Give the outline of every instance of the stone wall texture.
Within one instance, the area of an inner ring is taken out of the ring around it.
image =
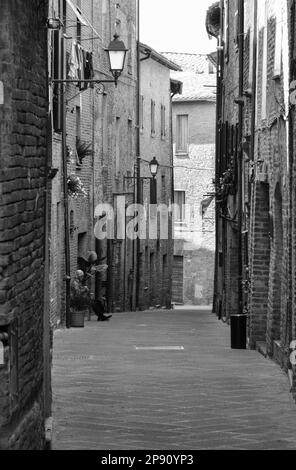
[[[173,135],[176,136],[176,121],[178,115],[188,115],[188,140],[189,144],[187,156],[176,155],[174,142],[174,191],[185,191],[186,218],[182,224],[175,221],[174,228],[174,254],[177,258],[182,255],[184,259],[183,268],[183,304],[210,305],[212,301],[214,269],[215,235],[215,212],[214,187],[213,182],[215,174],[215,103],[208,101],[184,101],[173,102]],[[202,213],[201,203],[209,197],[213,198],[203,215]],[[175,275],[180,276],[180,272],[178,268]],[[175,298],[177,304],[179,299]]]

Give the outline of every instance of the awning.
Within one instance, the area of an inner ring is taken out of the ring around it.
[[[88,24],[87,20],[85,20],[77,7],[78,6],[75,6],[71,0],[66,0],[68,4],[72,9],[80,23],[84,25],[84,26],[88,26]]]

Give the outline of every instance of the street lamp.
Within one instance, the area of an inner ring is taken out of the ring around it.
[[[126,54],[128,52],[123,41],[119,40],[119,37],[116,33],[113,40],[110,43],[107,49],[105,50],[108,54],[110,70],[115,80],[115,84],[117,87],[117,82],[119,77],[123,71],[125,62]]]
[[[156,177],[158,172],[159,166],[159,164],[155,157],[153,157],[149,164],[150,170],[152,177],[150,180],[150,198],[151,204],[157,204],[157,182]]]
[[[150,171],[153,178],[155,178],[158,172],[159,166],[159,164],[157,160],[156,161],[156,157],[153,157],[153,158],[149,164],[150,168]]]

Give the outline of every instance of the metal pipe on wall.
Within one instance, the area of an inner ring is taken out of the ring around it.
[[[65,251],[65,281],[66,285],[65,298],[66,324],[67,329],[71,327],[70,306],[70,289],[71,277],[70,254],[69,225],[69,215],[68,192],[68,184],[67,161],[66,123],[66,84],[62,84],[62,89],[62,156],[63,178],[64,211],[64,229]],[[66,79],[66,55],[64,34],[66,34],[65,27],[63,25],[61,42],[62,48],[63,79]]]
[[[137,93],[137,107],[137,128],[136,151],[136,182],[137,186],[136,195],[136,202],[141,205],[141,176],[140,172],[141,168],[141,158],[140,151],[141,153],[140,130],[140,96],[141,92],[140,71],[140,0],[137,0]],[[140,239],[138,238],[136,242],[136,308],[140,307],[139,306],[140,286],[140,268],[139,264],[140,252]]]

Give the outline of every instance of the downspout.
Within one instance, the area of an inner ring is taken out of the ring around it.
[[[243,156],[242,140],[243,136],[243,110],[244,102],[243,97],[244,73],[243,75],[244,67],[244,0],[239,0],[238,8],[239,20],[239,37],[238,41],[239,45],[239,98],[237,101],[239,107],[238,116],[238,140],[239,144],[238,151],[238,204],[237,210],[238,216],[238,276],[237,282],[238,296],[238,308],[237,315],[233,316],[238,318],[232,318],[233,324],[231,325],[232,333],[232,349],[246,349],[246,315],[244,314],[243,295],[243,242],[242,238],[243,216],[243,164],[242,160]]]
[[[294,150],[294,146],[295,110],[295,105],[289,109],[289,153],[290,175],[289,181],[290,187],[290,228],[291,232],[290,255],[291,264],[290,268],[292,305],[294,305],[295,291],[295,279],[293,282],[293,273],[295,273],[295,245],[294,240],[295,228],[295,192],[293,189],[295,169]],[[295,19],[296,8],[295,1],[293,1],[290,6],[290,10],[288,10],[288,16],[290,12],[290,34],[289,41],[290,39],[289,76],[289,83],[296,79],[296,73],[295,62],[293,59],[295,52]],[[289,378],[294,399],[296,398],[296,377],[295,370],[290,368],[288,371]],[[293,326],[294,309],[291,310],[291,326],[293,331]]]
[[[141,204],[141,159],[140,154],[141,150],[140,141],[140,95],[141,91],[140,72],[140,0],[137,0],[137,99],[137,126],[136,159],[136,183],[137,187],[136,194],[136,200],[137,204]],[[140,268],[139,264],[140,248],[140,239],[138,236],[136,243],[136,308],[139,308],[140,284]]]
[[[217,88],[216,111],[216,133],[215,172],[215,182],[218,182],[220,177],[220,130],[222,106],[222,59],[223,55],[222,48],[222,28],[223,14],[222,16],[223,8],[223,0],[220,0],[220,31],[217,40],[218,40],[217,49]],[[214,284],[213,307],[212,311],[218,316],[220,316],[219,307],[217,311],[217,303],[219,284],[219,240],[222,235],[219,229],[220,225],[219,209],[216,202],[215,213],[215,223],[216,227],[215,234],[215,265]]]
[[[70,307],[70,285],[71,281],[70,260],[70,252],[69,229],[69,215],[68,192],[68,184],[67,163],[66,120],[66,84],[62,84],[62,121],[63,119],[62,128],[62,155],[63,177],[64,215],[64,227],[65,249],[65,273],[66,293],[65,299],[66,321],[66,327],[71,328]],[[62,50],[63,76],[63,79],[66,79],[66,64],[65,43],[64,34],[66,33],[64,25],[63,27]]]
[[[49,52],[48,48],[50,33],[46,31],[46,42],[47,46],[46,55],[47,94],[48,109],[47,124],[47,156],[45,182],[45,223],[44,246],[44,301],[43,324],[43,351],[44,369],[43,373],[44,379],[43,383],[44,397],[44,403],[45,417],[48,418],[51,416],[51,365],[50,352],[51,348],[50,333],[50,314],[49,301],[50,279],[49,273],[50,267],[50,248],[49,239],[50,235],[49,230],[50,219],[51,187],[51,183],[49,179],[49,171],[52,165],[52,117],[50,105],[49,64]]]
[[[250,151],[250,157],[252,161],[254,161],[255,145],[255,132],[256,110],[256,102],[257,96],[256,92],[257,88],[257,26],[257,0],[254,0],[254,14],[253,23],[254,27],[253,50],[253,64],[252,87],[252,94],[251,103],[252,107],[251,120],[251,130]]]

